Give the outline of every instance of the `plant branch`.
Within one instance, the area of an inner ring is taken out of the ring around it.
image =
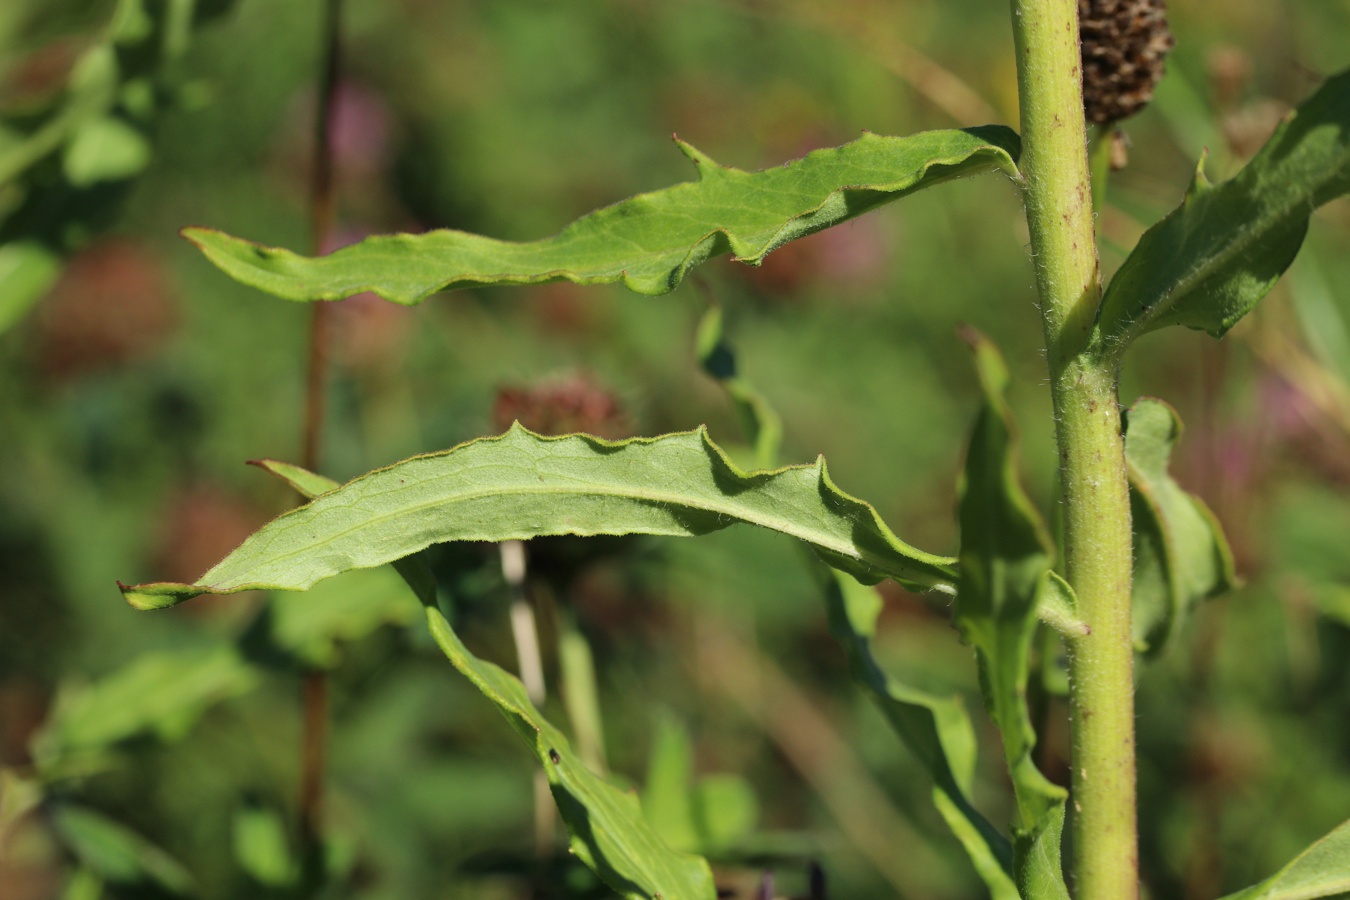
[[[1066,574],[1077,595],[1080,615],[1091,632],[1070,642],[1074,872],[1079,900],[1121,900],[1138,896],[1133,703],[1133,649],[1130,620],[1132,551],[1129,504],[1115,366],[1094,351],[1093,323],[1101,299],[1081,87],[1080,55],[1076,0],[1011,0],[1022,120],[1024,195],[1044,327],[1056,420],[1064,505]]]

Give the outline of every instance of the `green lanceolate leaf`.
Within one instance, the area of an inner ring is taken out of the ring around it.
[[[834,570],[825,584],[831,633],[846,647],[854,677],[868,689],[895,731],[928,770],[933,780],[934,804],[964,848],[994,900],[1016,900],[1019,896],[1012,874],[1012,849],[1008,841],[973,807],[970,797],[977,756],[975,733],[961,695],[942,695],[920,690],[886,673],[874,658],[872,646],[883,601],[875,589]]]
[[[470,654],[436,606],[427,606],[426,611],[431,634],[452,663],[492,701],[531,748],[543,766],[560,813],[571,835],[571,850],[622,896],[636,900],[712,900],[717,896],[710,868],[702,858],[671,850],[644,819],[636,796],[604,781],[581,763],[563,734],[543,718],[531,704],[520,681],[498,667]]]
[[[1273,876],[1245,890],[1226,896],[1221,900],[1316,900],[1320,898],[1342,898],[1350,895],[1350,821],[1346,821],[1308,848]]]
[[[51,820],[54,828],[81,863],[104,880],[123,883],[153,883],[177,896],[193,893],[193,879],[186,869],[165,851],[125,826],[88,808],[62,803],[52,811]]]
[[[282,249],[265,247],[209,229],[191,228],[183,232],[212,262],[237,281],[292,301],[334,300],[369,290],[396,303],[416,304],[437,291],[493,284],[529,284],[563,280],[584,284],[619,282],[639,294],[663,294],[673,289],[695,265],[727,252],[752,265],[783,243],[822,230],[919,189],[979,171],[999,170],[1016,177],[1015,159],[1020,145],[1016,133],[998,125],[960,131],[934,131],[901,138],[866,133],[848,145],[815,151],[786,165],[753,173],[719,165],[694,147],[679,141],[679,147],[696,167],[699,180],[633,197],[583,217],[553,237],[519,244],[450,230],[376,237],[320,258],[306,258]]]
[[[434,543],[465,540],[498,541],[548,535],[646,534],[684,536],[707,534],[736,523],[754,524],[801,539],[829,562],[871,581],[889,577],[919,589],[946,587],[954,580],[953,560],[924,553],[898,540],[871,506],[840,491],[829,478],[824,462],[748,474],[732,464],[702,429],[655,438],[612,442],[586,435],[542,438],[517,425],[500,437],[475,440],[443,452],[413,458],[366,475],[268,523],[194,584],[153,584],[121,587],[131,605],[144,609],[168,606],[200,594],[223,594],[255,589],[304,590],[323,579],[351,569],[375,567],[408,556]]]
[[[1350,190],[1350,70],[1332,77],[1279,127],[1268,143],[1235,177],[1214,187],[1199,169],[1182,205],[1147,231],[1111,281],[1102,300],[1099,327],[1102,339],[1117,354],[1142,333],[1168,325],[1182,325],[1221,336],[1257,304],[1292,262],[1301,245],[1313,209]]]
[[[1131,490],[1132,519],[1135,536],[1134,587],[1134,627],[1136,644],[1142,652],[1158,653],[1197,603],[1230,589],[1237,583],[1232,554],[1215,516],[1201,500],[1181,488],[1168,471],[1169,458],[1183,428],[1175,411],[1163,401],[1148,397],[1139,399],[1126,413],[1125,449]]]
[[[1041,517],[1021,486],[1017,473],[1015,425],[1004,395],[1008,378],[1006,366],[992,343],[970,328],[965,336],[974,351],[984,398],[970,441],[959,506],[961,533],[960,572],[955,621],[964,639],[975,649],[987,708],[1000,731],[1017,804],[1018,820],[1014,827],[1014,876],[1024,898],[1069,898],[1061,870],[1060,843],[1067,791],[1044,778],[1031,757],[1037,740],[1026,703],[1031,644],[1038,625],[1037,597],[1045,590],[1053,546]]]
[[[566,737],[536,711],[519,679],[468,651],[439,609],[434,580],[418,555],[402,558],[395,566],[422,602],[433,639],[455,667],[493,703],[530,747],[544,769],[557,805],[570,834],[572,851],[622,896],[639,900],[712,900],[717,896],[710,870],[702,858],[672,850],[644,818],[636,796],[609,783],[588,769],[571,747]],[[315,497],[339,487],[334,481],[289,464],[262,461],[257,464],[288,481],[304,496]]]

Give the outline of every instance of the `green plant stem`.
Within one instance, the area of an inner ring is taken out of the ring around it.
[[[1130,620],[1132,550],[1129,506],[1115,365],[1094,351],[1091,329],[1101,296],[1083,113],[1076,0],[1011,0],[1020,97],[1024,194],[1047,346],[1064,498],[1066,574],[1077,595],[1080,616],[1091,633],[1072,642],[1070,661],[1072,726],[1073,871],[1078,900],[1120,900],[1138,895],[1133,704],[1133,651]]]

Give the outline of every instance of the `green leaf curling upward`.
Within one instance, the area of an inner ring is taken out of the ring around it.
[[[727,252],[755,266],[776,247],[854,217],[914,191],[958,177],[993,169],[1016,177],[1017,134],[1002,126],[988,126],[960,131],[932,131],[901,138],[866,133],[849,144],[813,152],[786,165],[751,173],[722,166],[683,141],[678,146],[695,165],[699,180],[636,196],[582,217],[551,238],[525,243],[508,242],[452,230],[373,237],[320,258],[306,258],[283,249],[265,247],[209,229],[189,228],[182,232],[217,266],[237,281],[292,301],[333,300],[368,291],[400,304],[416,304],[437,291],[493,284],[528,284],[564,280],[582,284],[618,282],[640,294],[662,294],[674,289],[692,267]]]
[[[684,536],[706,534],[739,522],[757,525],[801,539],[832,564],[873,582],[888,576],[917,589],[944,588],[954,580],[953,560],[924,553],[898,540],[871,506],[835,488],[822,459],[813,464],[747,474],[734,465],[701,429],[654,438],[612,442],[581,434],[544,439],[516,425],[503,436],[472,441],[444,452],[417,457],[368,474],[270,522],[194,584],[159,583],[121,588],[129,602],[141,609],[169,606],[203,593],[222,594],[254,589],[304,590],[320,580],[351,569],[375,567],[408,556],[436,542],[523,539],[544,535],[646,534]]]
[[[1038,623],[1037,602],[1051,564],[1051,541],[1044,523],[1020,483],[1017,472],[1015,422],[1004,395],[1008,379],[1007,368],[993,343],[972,328],[963,334],[973,349],[985,401],[972,432],[960,496],[959,515],[961,528],[960,575],[956,606],[956,623],[964,639],[975,649],[987,708],[1002,737],[1006,762],[1013,782],[1018,819],[1014,827],[1014,873],[1021,896],[1041,900],[1069,897],[1062,873],[1060,846],[1067,792],[1044,777],[1032,759],[1036,739],[1026,702],[1031,646]]]
[[[713,900],[716,894],[710,869],[702,858],[670,849],[643,816],[636,797],[595,775],[573,751],[567,738],[542,716],[531,703],[520,680],[500,668],[471,654],[440,611],[434,578],[417,553],[393,564],[423,604],[430,632],[451,663],[493,703],[530,748],[543,767],[562,818],[570,833],[572,851],[618,893],[633,900]],[[287,481],[309,499],[338,489],[338,483],[294,465],[265,460],[256,464]]]
[[[1157,654],[1191,611],[1202,601],[1232,588],[1237,582],[1232,554],[1216,517],[1200,499],[1182,489],[1168,470],[1170,456],[1182,430],[1181,421],[1169,404],[1148,396],[1137,401],[1126,413],[1125,451],[1131,492],[1132,521],[1135,534],[1134,587],[1134,636],[1139,650]]]
[[[1293,261],[1302,243],[1313,209],[1350,190],[1350,70],[1334,76],[1282,123],[1267,144],[1235,177],[1216,186],[1209,184],[1200,167],[1182,205],[1147,231],[1110,282],[1102,300],[1099,325],[1100,337],[1118,354],[1142,333],[1168,325],[1182,325],[1221,336],[1256,305]]]
[[[1254,886],[1222,898],[1222,900],[1317,900],[1321,898],[1342,898],[1350,896],[1350,821],[1346,821],[1313,844],[1274,875]]]

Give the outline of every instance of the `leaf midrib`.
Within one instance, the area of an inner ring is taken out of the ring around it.
[[[422,511],[453,503],[470,502],[490,497],[553,494],[559,495],[621,498],[653,504],[662,504],[730,516],[740,522],[770,529],[867,565],[888,575],[917,580],[915,574],[921,574],[933,584],[941,583],[942,579],[932,577],[917,567],[896,569],[890,561],[880,561],[874,553],[859,550],[855,544],[816,537],[820,532],[799,528],[777,517],[758,514],[749,516],[745,507],[692,501],[664,492],[638,492],[620,488],[604,489],[594,486],[573,490],[548,486],[519,486],[511,488],[461,492],[373,516],[356,525],[334,533],[324,543],[335,542],[358,531]],[[893,547],[898,543],[924,563],[937,567],[948,566],[956,561],[910,547],[878,523],[874,522],[877,534]],[[237,578],[221,584],[211,584],[215,570],[224,565],[224,561],[203,576],[199,583],[217,590],[224,590],[251,583]],[[279,562],[314,552],[314,544],[271,556],[269,562]],[[293,522],[270,540],[258,553],[263,552],[291,528],[300,527],[301,522]],[[561,531],[560,534],[589,535],[627,533],[610,531]],[[408,550],[410,554],[437,542]],[[818,467],[807,467],[815,470],[820,475]]]

